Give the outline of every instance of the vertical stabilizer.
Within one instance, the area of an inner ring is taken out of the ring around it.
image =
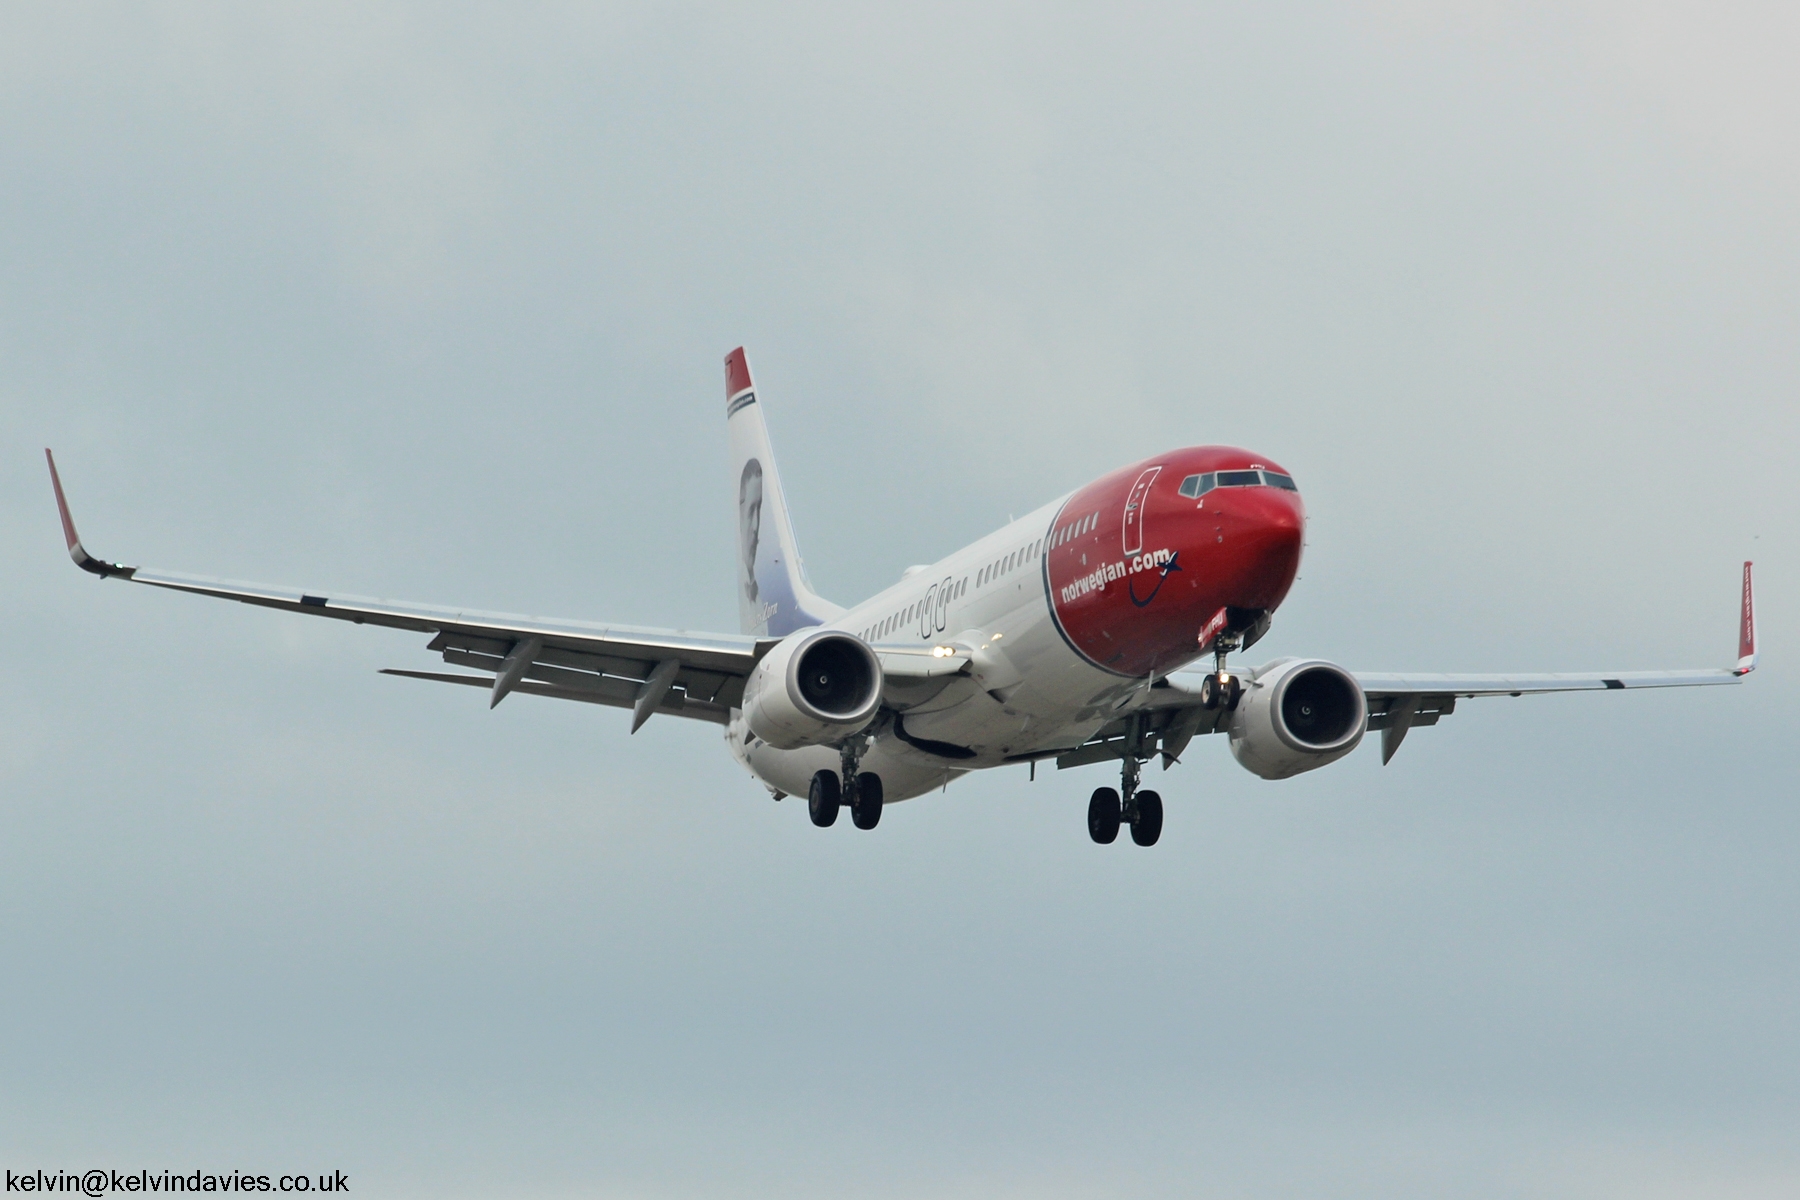
[[[737,559],[735,574],[742,633],[779,638],[801,628],[820,624],[844,611],[813,593],[807,583],[758,398],[744,350],[740,347],[725,357],[726,405],[732,481],[737,497]]]

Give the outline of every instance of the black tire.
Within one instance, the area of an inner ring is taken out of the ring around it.
[[[1118,791],[1103,786],[1092,793],[1088,810],[1088,828],[1093,841],[1100,844],[1110,844],[1117,838],[1121,822],[1121,803]]]
[[[883,786],[878,774],[864,772],[857,776],[855,797],[851,802],[851,813],[853,822],[857,828],[867,830],[875,828],[880,821],[883,805]]]
[[[1230,681],[1228,693],[1224,700],[1224,706],[1229,711],[1236,711],[1243,693],[1243,686],[1239,678],[1235,676]]]
[[[1210,710],[1216,710],[1220,704],[1220,689],[1216,674],[1208,674],[1202,680],[1199,693],[1200,704],[1203,709]]]
[[[841,786],[837,773],[821,769],[813,777],[809,787],[808,809],[812,822],[819,827],[830,827],[838,817],[841,801]]]
[[[1145,790],[1137,793],[1135,799],[1135,814],[1130,827],[1133,841],[1139,846],[1152,846],[1159,839],[1163,824],[1163,808],[1159,793]]]

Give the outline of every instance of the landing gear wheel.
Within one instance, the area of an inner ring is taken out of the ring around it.
[[[1221,689],[1227,691],[1223,699],[1224,707],[1229,711],[1235,711],[1239,704],[1243,691],[1243,685],[1238,677],[1234,676],[1230,681],[1228,689]]]
[[[883,788],[881,780],[877,774],[864,772],[857,776],[855,793],[850,802],[852,820],[857,828],[867,830],[875,828],[881,817],[883,805]]]
[[[830,827],[838,817],[841,798],[841,789],[838,775],[833,771],[819,770],[813,777],[809,786],[808,807],[812,823],[819,827]]]
[[[1221,700],[1221,691],[1216,674],[1208,674],[1202,679],[1199,692],[1200,704],[1203,709],[1212,710],[1219,708]]]
[[[1135,797],[1135,810],[1130,827],[1133,841],[1140,846],[1150,846],[1156,843],[1161,833],[1163,822],[1163,809],[1159,794],[1155,791],[1145,790],[1137,793]]]
[[[1110,788],[1102,787],[1093,791],[1088,811],[1088,828],[1093,841],[1100,844],[1109,844],[1117,838],[1121,822],[1121,804],[1118,792]]]

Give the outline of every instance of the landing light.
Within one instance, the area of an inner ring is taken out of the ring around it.
[[[933,647],[931,651],[932,656],[938,658],[944,658],[954,656],[956,652],[954,648],[949,646],[939,645]]]

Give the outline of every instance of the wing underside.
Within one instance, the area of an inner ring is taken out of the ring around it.
[[[122,565],[95,558],[81,546],[52,457],[46,450],[68,550],[76,565],[97,576],[303,614],[434,635],[427,648],[442,654],[447,664],[489,674],[475,675],[393,669],[383,673],[489,689],[492,706],[514,691],[634,710],[633,730],[655,712],[724,724],[732,707],[740,703],[745,679],[770,643],[743,635],[695,633],[461,609],[225,580]]]
[[[1731,685],[1740,683],[1756,667],[1757,651],[1752,562],[1743,564],[1737,664],[1729,668],[1685,670],[1573,673],[1475,674],[1353,672],[1368,701],[1368,732],[1381,732],[1383,763],[1390,761],[1411,728],[1434,725],[1456,711],[1458,699],[1574,692]],[[1144,696],[1078,746],[1021,756],[1020,761],[1054,758],[1060,769],[1133,756],[1144,759],[1160,754],[1165,769],[1177,761],[1192,737],[1227,730],[1231,715],[1221,709],[1208,710],[1202,706],[1199,671],[1184,671],[1156,681]],[[1275,663],[1241,674],[1251,682]]]

